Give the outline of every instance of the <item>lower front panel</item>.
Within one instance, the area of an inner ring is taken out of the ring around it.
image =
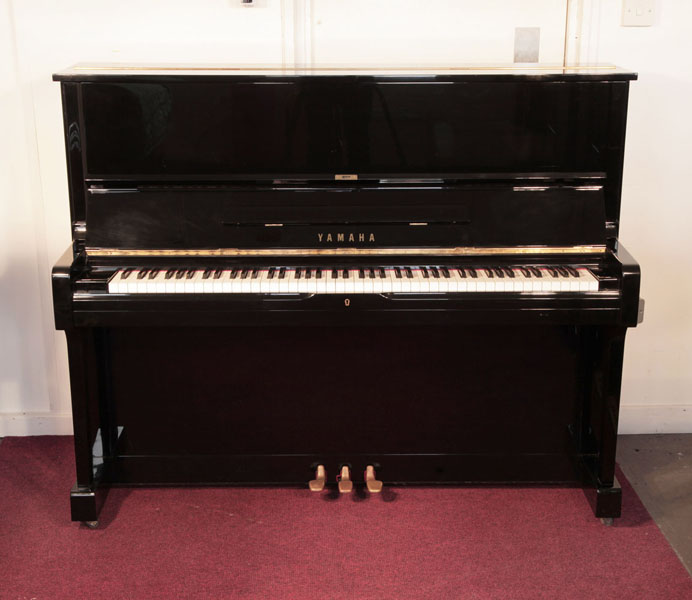
[[[100,439],[105,460],[103,480],[113,483],[142,484],[303,484],[312,477],[316,463],[325,464],[331,477],[345,463],[358,473],[368,464],[376,464],[380,478],[389,483],[567,482],[579,479],[572,463],[576,453],[570,429],[578,431],[582,413],[584,360],[579,329],[567,326],[523,327],[293,327],[262,328],[121,328],[104,330],[104,391]]]

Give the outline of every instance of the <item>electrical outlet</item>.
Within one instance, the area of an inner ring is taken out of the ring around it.
[[[654,21],[654,10],[655,0],[623,0],[622,26],[644,27],[653,25]]]

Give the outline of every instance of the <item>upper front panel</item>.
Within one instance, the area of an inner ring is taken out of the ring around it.
[[[309,77],[278,81],[251,81],[232,79],[171,81],[143,80],[81,83],[86,179],[198,180],[203,179],[309,179],[332,180],[338,175],[357,175],[359,179],[391,177],[440,177],[445,179],[537,175],[603,178],[621,168],[617,160],[625,136],[622,113],[628,82],[515,80],[429,81],[377,81],[356,77]]]

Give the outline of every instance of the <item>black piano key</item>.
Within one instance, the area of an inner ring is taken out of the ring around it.
[[[569,276],[569,272],[564,267],[558,266],[556,268],[559,274],[563,277],[568,278]]]
[[[245,279],[248,277],[249,273],[249,269],[245,268],[246,269],[242,269],[241,274],[241,279]]]
[[[300,279],[302,274],[302,269],[300,268],[296,268],[295,271],[295,279]]]
[[[540,278],[542,278],[542,272],[537,267],[531,266],[529,268],[535,277]]]
[[[382,279],[386,278],[386,273],[384,268],[382,267],[380,267],[379,270],[379,275]]]
[[[332,269],[331,276],[332,279],[338,279],[338,270],[336,269]]]
[[[448,268],[446,267],[442,267],[441,270],[442,273],[444,278],[450,278],[450,273]]]
[[[420,267],[420,270],[423,276],[423,278],[429,278],[429,274],[426,267]]]
[[[572,277],[579,278],[579,274],[577,270],[574,267],[568,266],[563,267],[567,270]]]
[[[496,275],[500,278],[504,278],[505,275],[503,269],[498,267],[496,267],[493,269]]]
[[[311,279],[312,275],[312,270],[308,268],[309,269],[305,269],[305,279]]]
[[[349,277],[349,271],[346,269],[344,269],[342,274],[344,279],[348,279]]]
[[[530,278],[531,276],[531,272],[528,268],[521,266],[519,268],[522,273],[525,276],[523,277]]]
[[[141,270],[140,270],[137,276],[137,279],[141,279],[145,278],[148,272],[148,270],[147,269],[143,269]]]
[[[322,269],[316,269],[316,277],[317,279],[321,279],[322,277]]]
[[[473,278],[477,278],[478,276],[476,269],[469,267],[467,267],[467,269],[472,279]]]
[[[557,269],[553,267],[547,267],[547,269],[550,275],[553,277],[557,278],[559,274],[558,273]]]
[[[286,268],[282,267],[279,272],[279,279],[284,279],[286,274]]]
[[[490,278],[492,278],[494,277],[494,273],[492,269],[490,268],[485,268],[486,275]]]
[[[359,278],[362,279],[364,278],[364,270],[365,269],[361,268],[359,270]]]
[[[230,279],[234,279],[238,276],[239,272],[240,271],[236,268],[235,268],[231,270],[230,275]]]
[[[202,277],[204,280],[209,279],[212,273],[212,269],[206,269],[203,273]]]
[[[465,269],[461,267],[458,267],[457,270],[459,274],[462,278],[466,278],[467,277]]]
[[[178,270],[175,275],[176,279],[182,279],[184,276],[186,272],[186,270],[184,269],[178,269]]]
[[[122,275],[122,279],[127,279],[133,271],[135,269],[131,268],[126,268],[128,269],[125,269]]]
[[[411,268],[409,267],[405,267],[405,271],[406,275],[407,278],[411,279],[413,278],[413,274]]]
[[[375,272],[373,268],[369,268],[368,273],[370,279],[374,279],[375,277]]]
[[[148,278],[150,279],[154,279],[158,274],[159,273],[159,269],[150,269],[149,272]]]
[[[434,278],[439,278],[440,276],[438,269],[435,267],[431,267],[430,269]]]
[[[508,267],[504,267],[504,271],[508,276],[510,278],[515,278],[515,274],[513,269]]]
[[[191,269],[187,271],[186,275],[186,279],[190,279],[193,278],[196,272],[196,270],[195,269]]]
[[[395,267],[395,274],[396,278],[402,278],[401,270],[399,267]]]
[[[273,279],[276,273],[276,269],[273,267],[271,267],[268,272],[268,279]]]
[[[253,269],[251,277],[253,279],[257,279],[257,278],[259,274],[259,269]]]
[[[222,269],[216,269],[214,273],[214,279],[218,279],[221,278],[223,271]]]
[[[165,279],[171,279],[175,273],[175,269],[168,269],[165,276]]]

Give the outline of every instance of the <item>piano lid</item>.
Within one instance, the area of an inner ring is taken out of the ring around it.
[[[111,80],[120,78],[135,79],[157,76],[169,81],[192,78],[221,78],[225,77],[273,80],[309,77],[366,77],[374,80],[421,79],[459,81],[477,80],[480,76],[489,81],[501,81],[521,79],[537,79],[548,81],[567,79],[571,81],[626,81],[638,79],[636,73],[609,64],[577,65],[566,66],[546,64],[533,66],[509,64],[500,65],[482,64],[457,65],[453,64],[383,65],[378,66],[334,64],[293,66],[269,65],[195,64],[79,63],[53,75],[54,81],[70,81],[83,82]]]

